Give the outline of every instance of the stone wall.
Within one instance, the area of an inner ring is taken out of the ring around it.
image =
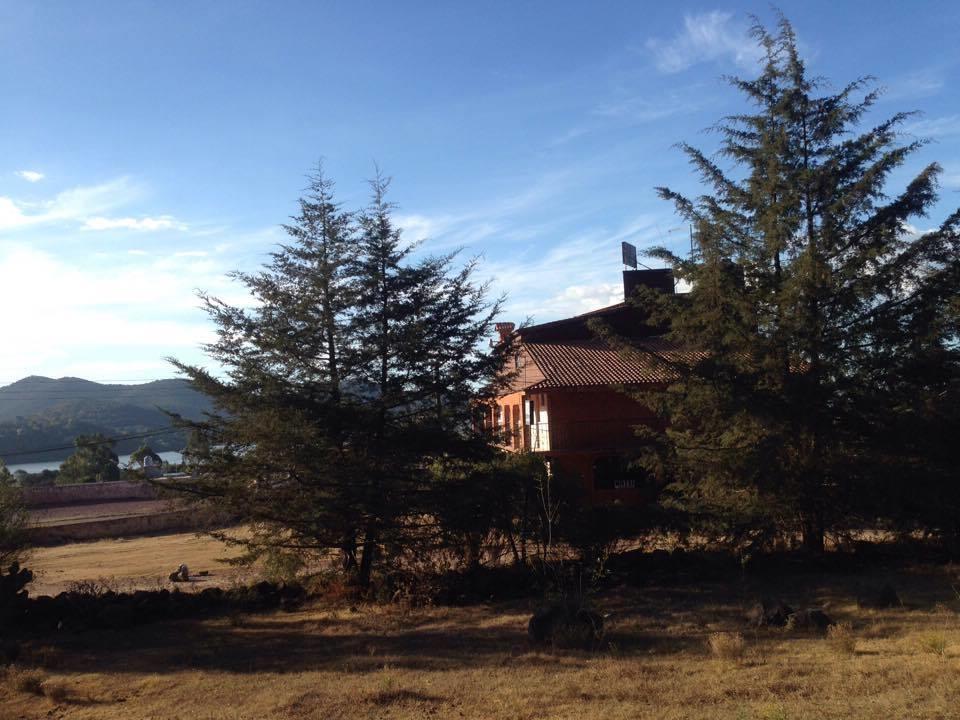
[[[35,526],[27,529],[28,542],[33,545],[54,545],[71,542],[110,538],[139,536],[173,531],[192,530],[224,524],[226,519],[212,517],[207,513],[198,513],[194,510],[188,509],[115,518],[95,519],[58,525]]]
[[[24,488],[23,492],[24,502],[27,508],[38,508],[54,506],[131,499],[152,499],[156,497],[155,487],[147,483],[136,481],[118,481],[114,482],[88,483]]]

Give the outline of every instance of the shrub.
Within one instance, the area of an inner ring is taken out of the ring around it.
[[[943,658],[945,655],[948,644],[946,637],[942,634],[932,634],[924,637],[921,642],[921,646],[925,651]]]
[[[710,635],[708,639],[708,646],[713,656],[719,659],[728,660],[739,660],[743,656],[746,646],[744,636],[738,632],[715,632]]]
[[[6,678],[8,685],[17,691],[37,695],[43,695],[43,686],[45,678],[42,672],[34,669],[28,669],[12,667],[7,672]]]
[[[837,653],[843,655],[852,655],[855,651],[856,642],[851,623],[847,622],[841,622],[829,626],[827,630],[827,641],[831,648]]]
[[[66,683],[59,681],[48,680],[42,683],[42,693],[55,702],[60,703],[64,702],[69,696],[69,687]]]

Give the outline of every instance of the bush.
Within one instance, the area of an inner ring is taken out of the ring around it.
[[[708,646],[712,655],[718,659],[736,661],[743,657],[746,647],[744,636],[738,632],[713,632],[708,639]]]
[[[30,669],[11,667],[7,672],[6,676],[7,684],[15,690],[19,692],[33,694],[38,696],[43,695],[43,685],[46,678],[41,671]]]
[[[941,658],[945,656],[948,643],[944,634],[931,634],[921,639],[921,647],[927,652],[934,654]]]
[[[66,683],[59,681],[48,680],[42,683],[42,693],[55,702],[60,703],[64,702],[70,695],[69,687]]]
[[[837,653],[843,655],[851,655],[855,653],[856,642],[851,623],[847,622],[841,622],[829,626],[827,630],[827,641],[831,648]]]

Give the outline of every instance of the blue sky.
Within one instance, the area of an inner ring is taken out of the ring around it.
[[[361,205],[375,161],[394,179],[392,195],[408,237],[435,251],[463,246],[467,255],[482,254],[481,274],[510,295],[505,319],[547,320],[607,304],[619,298],[619,243],[683,245],[686,230],[652,189],[663,184],[693,193],[696,181],[673,144],[683,139],[709,149],[716,140],[702,131],[726,113],[742,109],[739,96],[719,79],[726,73],[755,74],[757,51],[746,35],[750,12],[772,24],[768,3],[447,2],[0,2],[0,252],[0,385],[32,373],[125,382],[171,376],[165,355],[203,362],[198,346],[212,331],[194,296],[197,287],[243,303],[243,290],[223,277],[231,268],[254,269],[283,234],[278,227],[293,211],[307,171],[322,156],[345,204]],[[933,226],[960,203],[960,43],[960,3],[846,2],[782,2],[797,31],[812,72],[838,83],[871,73],[888,90],[875,115],[922,109],[909,130],[933,139],[896,178],[895,189],[925,163],[938,159],[946,168],[941,203],[919,226]]]

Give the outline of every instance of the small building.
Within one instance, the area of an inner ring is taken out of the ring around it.
[[[625,302],[566,319],[516,329],[514,323],[497,323],[501,342],[515,334],[514,376],[510,386],[488,409],[483,424],[499,433],[507,450],[518,452],[526,451],[543,454],[553,474],[580,480],[589,503],[644,502],[652,486],[640,471],[629,469],[627,459],[642,443],[636,432],[637,425],[657,426],[659,419],[647,408],[623,391],[661,388],[670,379],[664,365],[653,358],[627,358],[596,335],[589,325],[591,320],[601,320],[636,347],[663,356],[683,354],[664,337],[664,328],[652,326],[637,307]],[[624,272],[625,299],[642,285],[673,294],[674,284],[671,270],[629,270]]]

